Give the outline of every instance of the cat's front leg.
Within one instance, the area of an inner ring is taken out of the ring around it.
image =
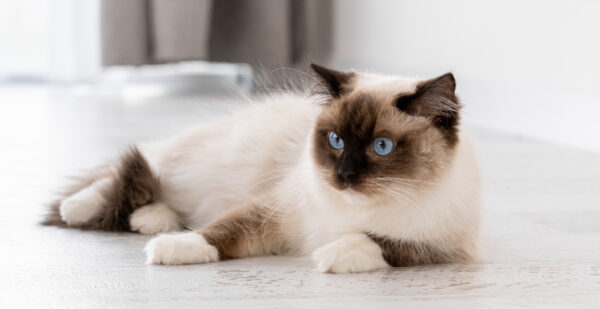
[[[317,264],[317,269],[322,272],[341,273],[350,273],[363,272],[390,267],[388,263],[384,260],[382,248],[363,233],[349,233],[342,236],[336,240],[317,249],[313,254],[313,259]]]
[[[219,254],[217,249],[208,243],[204,237],[197,232],[191,231],[191,232],[168,234],[163,234],[156,237],[149,241],[145,248],[148,264],[178,265],[185,264],[196,264],[214,262],[219,260]]]
[[[282,247],[283,239],[279,230],[278,216],[274,215],[272,210],[262,207],[253,206],[241,208],[232,212],[203,229],[184,233],[170,234],[163,234],[151,240],[145,248],[148,263],[170,265],[207,263],[221,260],[279,253]]]

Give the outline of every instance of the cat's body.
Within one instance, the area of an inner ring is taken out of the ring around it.
[[[209,224],[231,210],[257,199],[274,199],[273,189],[284,180],[292,176],[290,172],[299,163],[300,155],[305,147],[308,135],[318,114],[319,106],[309,102],[308,98],[291,94],[281,94],[267,97],[234,114],[211,123],[192,128],[172,139],[155,144],[141,146],[140,149],[160,178],[162,190],[161,200],[183,215],[185,226],[196,228]]]
[[[479,181],[476,163],[470,143],[458,128],[458,102],[454,96],[454,80],[444,76],[426,83],[417,80],[337,72],[314,66],[330,94],[330,103],[316,104],[313,97],[290,92],[270,95],[253,105],[213,123],[199,126],[163,142],[141,145],[123,157],[120,163],[110,167],[74,190],[56,206],[56,212],[49,222],[57,222],[57,212],[67,225],[93,229],[131,230],[149,234],[190,228],[197,232],[162,235],[150,241],[146,249],[150,263],[177,264],[212,262],[221,259],[272,254],[312,254],[320,270],[334,272],[356,272],[394,266],[470,260],[474,253],[479,223]],[[373,139],[380,135],[389,137],[394,151],[383,155],[373,152]],[[347,143],[340,149],[331,146],[331,132],[338,132]],[[448,107],[439,104],[456,104]]]

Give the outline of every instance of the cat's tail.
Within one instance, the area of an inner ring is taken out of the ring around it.
[[[49,211],[41,224],[55,226],[110,231],[130,231],[129,216],[138,208],[151,203],[157,201],[160,195],[160,182],[143,155],[136,147],[131,147],[120,159],[117,163],[107,167],[103,167],[83,177],[76,179],[74,185],[67,189],[61,197],[50,205]]]

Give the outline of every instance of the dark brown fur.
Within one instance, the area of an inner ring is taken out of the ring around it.
[[[368,236],[376,243],[380,246],[383,252],[383,258],[388,264],[394,267],[399,267],[441,263],[454,262],[468,259],[468,255],[464,252],[460,252],[446,253],[441,251],[430,245],[422,243],[418,243],[407,241],[395,240],[369,233]]]
[[[133,147],[121,157],[115,172],[111,172],[110,168],[103,168],[91,176],[83,179],[69,190],[63,198],[53,203],[50,212],[41,224],[66,227],[60,216],[59,209],[60,203],[67,197],[78,192],[96,181],[105,177],[111,177],[110,187],[102,193],[106,201],[102,211],[88,222],[76,228],[109,231],[130,231],[129,217],[135,209],[153,202],[159,198],[160,192],[160,183],[158,178],[153,174],[149,164],[137,148]]]
[[[417,116],[421,116],[429,118],[434,126],[439,129],[448,142],[449,146],[455,145],[458,140],[459,111],[462,106],[455,94],[455,89],[456,85],[454,77],[450,72],[437,78],[423,82],[419,84],[415,93],[407,95],[403,94],[399,95],[395,105],[401,110],[411,115]]]
[[[316,85],[322,91],[316,91],[331,98],[338,98],[347,93],[351,90],[350,85],[352,81],[355,76],[355,72],[344,72],[338,71],[324,67],[314,63],[311,63],[311,68],[316,75],[317,78],[322,81]]]
[[[283,244],[279,235],[279,227],[276,220],[272,220],[273,214],[267,209],[256,206],[252,206],[239,209],[232,212],[213,223],[206,228],[199,231],[207,241],[210,244],[217,248],[221,260],[261,255],[281,253]]]
[[[368,193],[377,188],[369,186],[369,182],[377,181],[381,177],[395,177],[428,180],[434,177],[436,172],[446,159],[443,154],[449,151],[441,135],[427,122],[404,115],[393,107],[392,102],[384,105],[371,95],[357,93],[345,97],[331,104],[318,120],[314,137],[314,147],[313,151],[316,162],[325,172],[333,186],[341,190],[349,186],[358,191]],[[379,156],[373,150],[373,140],[378,137],[388,137],[394,141],[395,147],[391,153],[385,156]],[[328,135],[331,131],[336,132],[344,141],[345,145],[344,149],[337,150],[329,145]],[[356,175],[352,178],[347,180],[340,176],[338,172],[347,168],[353,168]]]
[[[317,165],[322,168],[331,184],[338,189],[342,190],[348,187],[363,193],[373,193],[381,189],[382,177],[395,178],[407,178],[424,181],[431,181],[449,160],[457,140],[458,113],[460,106],[454,93],[455,83],[452,74],[447,74],[438,78],[418,84],[416,92],[409,94],[400,94],[391,98],[387,95],[357,90],[342,92],[339,97],[332,96],[318,120],[315,128],[313,153]],[[325,83],[333,82],[335,89],[345,89],[351,85],[343,85],[344,81],[352,83],[349,79],[337,78],[344,73],[313,66],[316,73],[324,75],[322,79]],[[389,137],[395,144],[391,153],[384,156],[377,155],[373,149],[373,141],[379,137]],[[335,149],[329,145],[328,134],[334,131],[344,142],[344,149]]]

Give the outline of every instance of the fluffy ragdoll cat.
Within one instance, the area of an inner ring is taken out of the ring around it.
[[[148,263],[173,265],[215,262],[228,259],[265,255],[296,255],[311,254],[319,271],[336,273],[361,272],[395,266],[468,261],[474,254],[479,225],[479,177],[472,146],[459,129],[459,111],[461,106],[455,94],[455,80],[451,73],[429,80],[423,80],[336,71],[312,64],[312,69],[327,95],[325,102],[310,95],[291,92],[273,93],[237,113],[209,124],[203,124],[166,141],[131,148],[119,161],[99,169],[84,179],[53,206],[45,224],[112,231],[131,231],[147,234],[165,233],[150,240],[145,249]]]

